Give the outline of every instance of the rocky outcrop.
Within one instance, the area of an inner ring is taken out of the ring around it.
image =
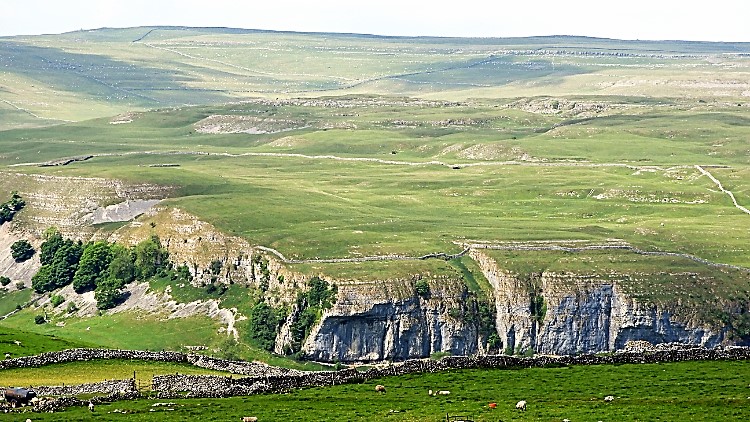
[[[319,323],[314,326],[302,349],[303,355],[312,360],[334,362],[401,360],[412,358],[427,357],[436,352],[466,355],[476,353],[480,344],[476,323],[461,315],[469,315],[475,310],[469,309],[468,293],[462,281],[449,279],[429,280],[430,294],[421,296],[416,292],[413,281],[402,281],[367,283],[339,284],[338,300],[332,308],[324,313]]]
[[[497,332],[506,350],[510,352],[523,352],[531,350],[537,353],[554,354],[572,354],[620,350],[629,340],[644,340],[654,343],[676,342],[711,347],[721,344],[726,333],[677,316],[663,305],[641,302],[624,291],[616,275],[598,276],[593,275],[542,273],[519,275],[503,271],[489,256],[474,250],[471,255],[479,264],[495,292]]]

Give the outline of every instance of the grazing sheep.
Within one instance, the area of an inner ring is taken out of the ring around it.
[[[526,411],[526,407],[527,403],[525,400],[521,400],[516,404],[516,408],[517,410]]]
[[[88,406],[89,409],[93,414],[95,406],[94,405],[91,401],[89,401]]]
[[[11,358],[11,354],[9,353],[5,353],[5,359],[7,359]]]
[[[611,402],[615,399],[614,398],[612,395],[609,395],[604,398],[605,403],[606,402]]]
[[[375,391],[383,393],[387,392],[386,391],[386,389],[384,385],[376,385],[375,387]]]
[[[257,422],[258,420],[258,418],[254,416],[248,416],[250,417],[245,416],[247,417],[242,417],[242,422]]]
[[[429,389],[431,390],[428,390],[428,394],[429,396],[433,396],[433,390]]]
[[[449,395],[450,393],[450,391],[446,390],[445,390],[438,391],[437,395]]]

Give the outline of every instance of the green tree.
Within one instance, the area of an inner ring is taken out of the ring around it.
[[[136,271],[131,252],[126,248],[120,245],[114,244],[110,248],[112,258],[108,268],[108,277],[119,280],[123,285],[133,282],[136,275]]]
[[[97,308],[103,310],[112,308],[118,305],[122,298],[122,290],[121,292],[122,285],[120,281],[112,278],[107,278],[99,282],[94,292],[94,296],[97,303]]]
[[[162,248],[159,238],[155,235],[150,238],[139,243],[134,249],[136,276],[141,280],[145,280],[150,278],[157,274],[161,269],[165,268],[168,262],[168,252]]]
[[[338,290],[336,285],[330,286],[327,281],[316,276],[308,281],[308,285],[309,289],[306,295],[308,306],[326,309],[330,309],[335,300]]]
[[[51,277],[56,287],[63,287],[71,283],[77,269],[83,250],[83,246],[81,242],[73,242],[72,240],[66,239],[61,247],[55,252],[51,266],[52,270]]]
[[[32,286],[34,290],[38,293],[42,293],[51,291],[56,288],[55,284],[52,278],[52,269],[51,265],[43,265],[32,278]]]
[[[43,265],[47,265],[52,263],[56,251],[64,244],[64,240],[61,234],[53,226],[45,231],[45,242],[43,242],[40,248],[40,260]]]
[[[0,285],[5,286],[6,286],[11,283],[11,279],[6,276],[0,276]]]
[[[23,239],[15,242],[11,245],[11,254],[13,258],[16,262],[23,262],[29,259],[34,255],[35,251],[31,244],[27,240]]]
[[[251,308],[249,319],[249,335],[252,341],[258,346],[266,350],[272,351],[274,347],[277,333],[280,324],[283,319],[279,312],[264,302],[260,302]]]
[[[99,281],[108,275],[107,271],[113,258],[110,244],[103,241],[99,241],[87,245],[83,251],[75,273],[73,279],[73,285],[74,289],[78,294],[96,288]]]

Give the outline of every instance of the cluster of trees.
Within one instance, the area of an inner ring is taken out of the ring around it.
[[[16,213],[22,209],[25,205],[25,202],[18,193],[18,192],[11,192],[11,199],[0,205],[0,225],[7,221],[11,221]]]
[[[122,288],[127,284],[137,279],[146,280],[158,274],[163,274],[171,269],[167,251],[162,247],[158,236],[153,236],[130,248],[102,241],[84,243],[64,238],[56,229],[49,229],[45,235],[45,239],[40,248],[40,259],[42,266],[32,278],[32,287],[39,293],[48,292],[72,284],[75,291],[81,293],[94,290],[98,309],[108,309],[117,305],[122,297]]]

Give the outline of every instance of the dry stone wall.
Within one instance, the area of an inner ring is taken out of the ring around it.
[[[696,346],[687,346],[680,344],[662,344],[645,351],[634,352],[624,351],[612,354],[602,355],[589,354],[578,356],[542,356],[527,358],[503,355],[490,355],[473,357],[461,356],[445,357],[439,360],[422,359],[418,360],[410,360],[380,368],[372,368],[363,373],[353,369],[331,372],[311,372],[294,375],[237,378],[216,376],[173,375],[155,376],[153,382],[153,388],[161,398],[189,397],[224,397],[265,393],[281,393],[300,388],[328,386],[351,383],[360,383],[382,377],[460,369],[516,369],[536,367],[551,367],[576,365],[631,364],[716,360],[750,360],[750,347],[733,347],[708,349]]]
[[[165,351],[157,352],[130,350],[106,349],[94,349],[80,348],[54,352],[43,353],[39,355],[0,360],[0,370],[13,368],[36,367],[52,364],[82,361],[87,361],[100,359],[105,360],[116,359],[167,362],[191,364],[197,367],[256,377],[280,375],[301,374],[301,372],[290,369],[275,367],[261,363],[252,362],[223,360],[201,355]]]
[[[137,391],[136,383],[134,379],[127,379],[125,380],[112,380],[99,382],[66,386],[31,386],[37,394],[37,396],[75,396],[85,394],[109,394],[123,392],[130,392]]]

